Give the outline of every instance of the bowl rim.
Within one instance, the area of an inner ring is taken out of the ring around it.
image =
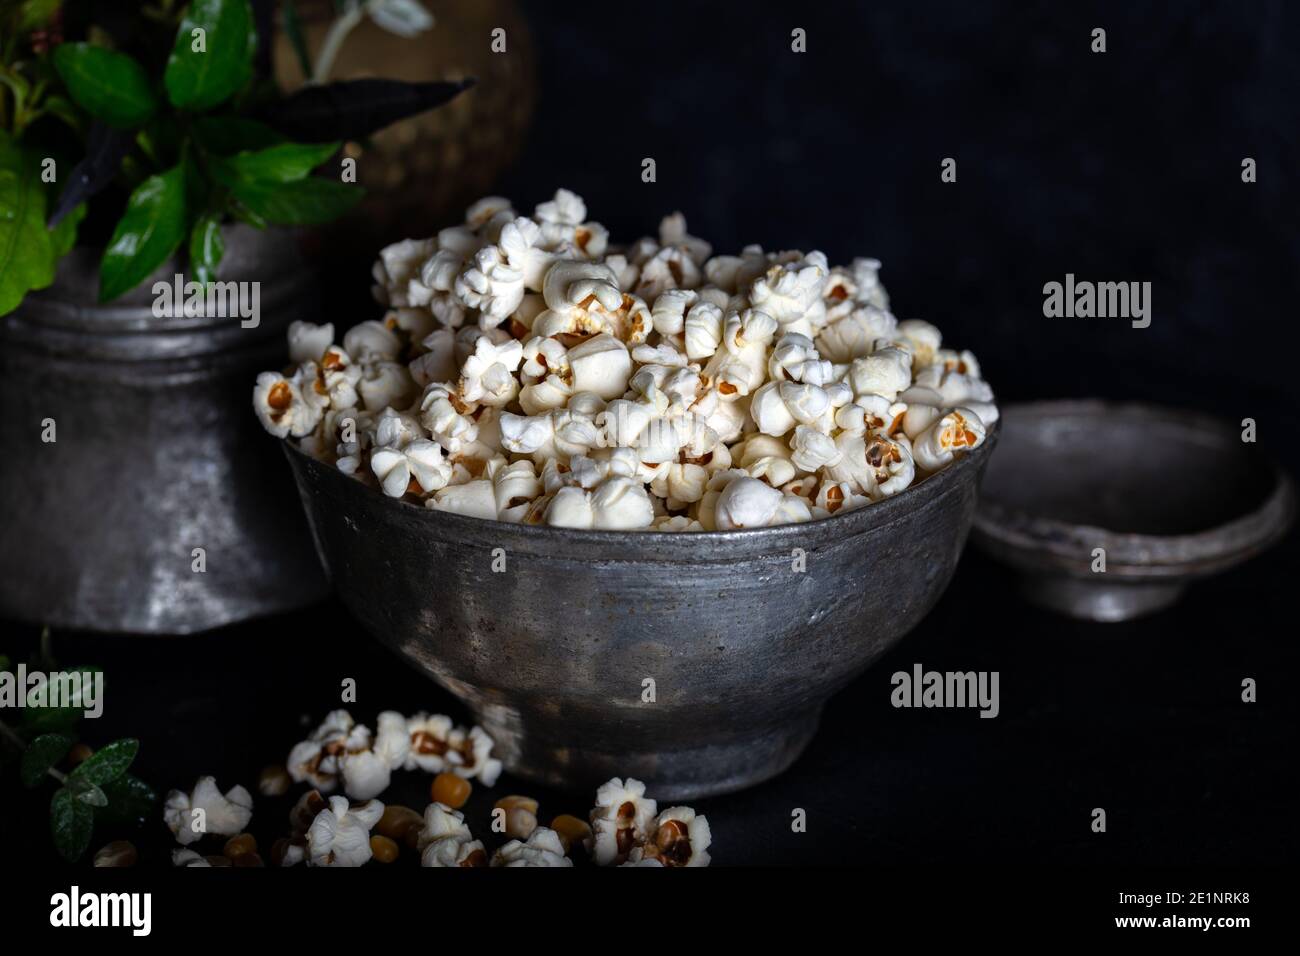
[[[1030,514],[1025,510],[991,501],[987,495],[982,496],[973,524],[973,540],[1000,557],[1025,567],[1041,570],[1045,564],[1062,569],[1091,574],[1092,548],[1105,548],[1107,573],[1142,578],[1195,576],[1209,574],[1245,560],[1271,547],[1287,534],[1296,514],[1294,482],[1276,461],[1257,449],[1259,465],[1273,478],[1272,488],[1258,507],[1239,516],[1190,533],[1166,535],[1125,531]],[[1000,408],[1000,420],[1019,417],[1070,419],[1128,416],[1140,420],[1225,434],[1233,429],[1229,421],[1197,410],[1140,401],[1101,399],[1056,399],[1007,404]]]
[[[885,499],[851,511],[801,523],[723,531],[679,532],[640,530],[577,529],[515,523],[437,510],[403,499],[392,498],[310,455],[288,439],[280,439],[305,499],[310,497],[302,473],[310,474],[349,495],[364,489],[361,504],[350,512],[355,518],[366,512],[412,522],[411,527],[487,547],[509,538],[519,546],[555,547],[569,554],[615,557],[621,549],[634,542],[639,556],[690,556],[697,561],[729,561],[738,555],[733,545],[747,554],[782,551],[845,539],[887,527],[976,480],[998,441],[1000,422],[987,429],[985,441],[972,452],[964,453],[946,468]]]

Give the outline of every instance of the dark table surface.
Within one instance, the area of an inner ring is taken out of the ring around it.
[[[746,792],[695,802],[714,828],[714,864],[848,864],[1010,862],[1225,864],[1288,861],[1297,853],[1293,766],[1296,714],[1287,678],[1300,664],[1291,616],[1295,536],[1280,548],[1231,573],[1195,586],[1179,606],[1148,619],[1113,626],[1073,622],[1033,608],[1018,596],[1006,571],[969,547],[951,586],[929,618],[892,652],[831,701],[811,747],[785,775]],[[254,791],[259,768],[282,760],[307,726],[337,704],[343,679],[358,681],[353,716],[370,724],[382,709],[429,710],[465,717],[455,700],[364,634],[341,606],[332,603],[198,637],[140,638],[54,633],[53,648],[63,663],[102,665],[112,705],[99,720],[83,721],[83,736],[93,746],[124,735],[142,740],[136,771],[162,792],[213,773],[223,788],[240,782]],[[928,670],[994,670],[1000,673],[1000,715],[982,720],[974,710],[893,708],[890,675],[918,663]],[[543,817],[589,809],[592,795],[550,792],[506,775],[491,791],[478,786],[466,811],[475,833],[493,841],[486,825],[494,799],[520,791],[540,799]],[[54,858],[43,820],[47,791],[24,792],[0,824],[31,859]],[[118,835],[136,840],[145,866],[167,866],[174,841],[159,821],[140,832],[97,832],[95,846]],[[266,846],[281,834],[297,787],[282,799],[256,797],[252,830]],[[427,802],[428,775],[398,772],[383,799],[422,809]],[[37,643],[36,628],[15,625],[6,629],[15,660]],[[1241,680],[1258,681],[1258,703],[1241,702]],[[1094,807],[1107,810],[1107,833],[1091,832]],[[807,832],[791,832],[792,811],[807,811]]]

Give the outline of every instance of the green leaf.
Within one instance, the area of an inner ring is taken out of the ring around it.
[[[12,663],[10,658],[6,655],[0,655],[0,672],[6,672],[12,670]]]
[[[91,807],[77,798],[70,789],[63,787],[56,791],[51,801],[50,816],[51,831],[56,849],[65,860],[73,862],[83,854],[89,844],[94,824],[94,813]]]
[[[220,226],[220,218],[212,214],[206,214],[198,219],[191,230],[189,244],[189,264],[193,279],[201,284],[216,280],[219,264],[224,254],[224,244]]]
[[[77,800],[93,808],[105,808],[108,803],[108,798],[100,787],[82,782],[73,786],[70,780],[69,787],[73,790]]]
[[[266,124],[245,117],[225,116],[205,116],[196,118],[191,128],[192,137],[203,149],[221,156],[225,156],[246,150],[258,150],[285,142],[285,138]]]
[[[230,158],[226,163],[229,174],[237,178],[267,182],[285,183],[303,179],[315,168],[330,158],[338,149],[340,144],[336,142],[315,145],[287,143],[254,152],[242,152]]]
[[[28,291],[48,287],[54,280],[62,234],[56,242],[45,227],[48,186],[41,182],[39,157],[23,149],[6,134],[0,131],[0,316],[10,312],[20,304]]]
[[[74,729],[90,702],[82,700],[82,681],[79,675],[84,674],[94,675],[100,673],[98,668],[80,667],[71,670],[69,675],[77,675],[76,680],[68,682],[69,698],[65,706],[49,706],[40,702],[36,692],[29,693],[20,719],[22,731],[30,736],[50,732],[67,733]],[[57,668],[45,668],[52,671]]]
[[[248,0],[193,0],[182,19],[164,75],[164,84],[171,103],[179,108],[195,111],[211,109],[228,99],[250,79],[256,42],[252,13]],[[201,39],[203,50],[195,50]]]
[[[185,177],[181,166],[176,166],[166,172],[149,177],[130,196],[125,213],[118,223],[101,262],[100,273],[100,302],[108,302],[138,285],[172,255],[185,236],[187,219]]]
[[[85,217],[87,210],[86,203],[81,203],[65,216],[53,229],[49,230],[51,246],[56,256],[60,258],[70,250],[76,242],[78,226]]]
[[[98,787],[118,778],[127,770],[139,750],[139,740],[128,738],[113,742],[98,750],[75,768],[69,776],[69,784],[83,785]]]
[[[272,224],[285,225],[316,225],[332,221],[353,207],[364,195],[364,190],[357,186],[320,178],[307,178],[295,182],[283,183],[268,183],[257,181],[237,181],[229,185],[236,198],[256,216]]]
[[[158,797],[149,784],[127,773],[101,787],[108,800],[107,806],[95,809],[95,819],[104,823],[122,825],[142,825],[153,815]]]
[[[24,786],[31,788],[37,786],[45,777],[48,770],[53,767],[66,756],[72,745],[73,741],[71,737],[61,734],[44,734],[34,738],[22,755],[20,766],[20,778]]]
[[[131,128],[145,123],[157,109],[158,103],[143,67],[128,55],[86,43],[63,43],[54,49],[54,65],[73,100],[93,116],[114,127]]]

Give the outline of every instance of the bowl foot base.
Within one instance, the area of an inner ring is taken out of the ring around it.
[[[1023,596],[1038,606],[1079,619],[1105,623],[1125,621],[1162,610],[1178,601],[1184,590],[1183,583],[1109,583],[1103,580],[1105,576],[1098,573],[1095,579],[1081,579],[1066,575],[1025,575],[1020,582]]]
[[[477,721],[497,742],[493,754],[502,760],[508,772],[553,788],[591,793],[611,777],[633,777],[647,784],[647,792],[663,809],[680,800],[701,798],[746,789],[782,773],[798,758],[816,732],[821,712],[820,707],[788,719],[781,727],[748,733],[695,748],[670,750],[596,749],[564,743],[564,727],[546,728],[531,720],[526,730],[518,720],[501,720],[501,715],[476,712]],[[543,736],[551,728],[555,736]]]

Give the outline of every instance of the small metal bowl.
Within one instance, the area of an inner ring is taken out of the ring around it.
[[[1001,449],[988,472],[975,521],[973,540],[982,549],[1018,570],[1024,597],[1041,606],[1081,619],[1113,623],[1155,612],[1175,602],[1190,582],[1221,572],[1265,550],[1284,536],[1296,514],[1292,480],[1242,438],[1240,427],[1199,413],[1150,405],[1093,401],[1050,401],[1003,408]],[[1100,569],[1099,548],[1104,550],[1104,572]]]
[[[953,574],[974,514],[979,480],[996,439],[993,431],[984,445],[944,471],[889,499],[846,514],[804,524],[728,532],[685,534],[570,530],[490,521],[428,509],[386,496],[285,444],[320,554],[346,606],[364,627],[466,703],[497,745],[496,753],[511,772],[548,785],[577,790],[626,774],[645,781],[660,799],[682,799],[738,790],[778,774],[793,762],[813,736],[824,701],[899,641],[932,608]]]

